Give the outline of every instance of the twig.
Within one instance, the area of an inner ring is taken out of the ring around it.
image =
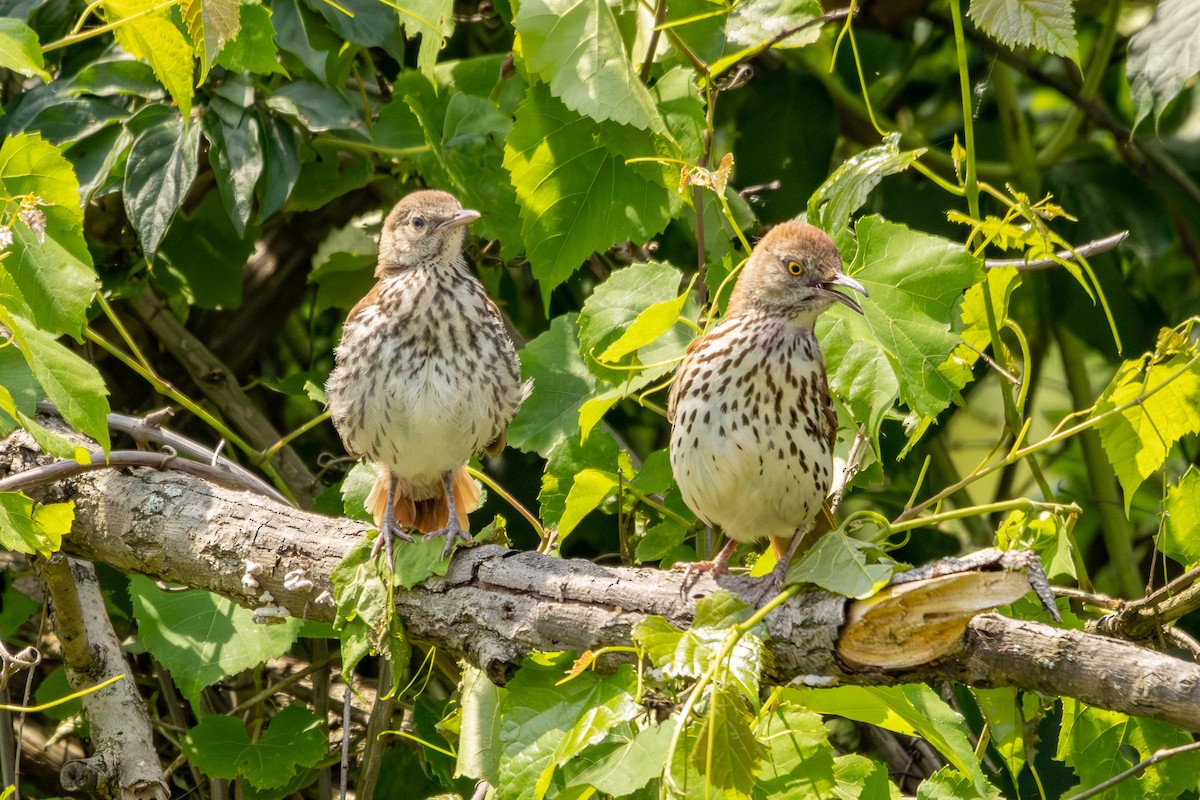
[[[993,269],[1005,267],[1015,267],[1023,271],[1031,271],[1051,268],[1060,265],[1062,261],[1074,262],[1081,258],[1085,258],[1115,249],[1129,237],[1130,233],[1126,230],[1103,238],[1092,241],[1071,250],[1058,251],[1053,259],[1049,257],[1032,261],[1025,259],[987,259],[984,263],[985,269]]]
[[[1172,757],[1186,753],[1200,750],[1200,742],[1192,742],[1192,743],[1174,748],[1160,750],[1126,770],[1068,799],[1069,800],[1082,800],[1099,795],[1127,779],[1136,775],[1147,767],[1152,766]]]
[[[291,504],[276,491],[265,492],[260,481],[249,484],[238,475],[206,463],[180,458],[177,454],[127,450],[111,451],[107,457],[101,452],[91,453],[90,463],[82,464],[67,458],[12,475],[0,481],[0,492],[14,492],[52,483],[93,471],[125,467],[148,467],[160,470],[176,470],[231,489],[249,491],[268,496],[278,502]]]

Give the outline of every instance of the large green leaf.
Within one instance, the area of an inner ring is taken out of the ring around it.
[[[170,6],[156,0],[105,0],[102,6],[108,23],[117,23],[113,33],[121,47],[133,56],[149,63],[158,79],[168,91],[184,118],[189,117],[193,95],[193,50],[185,37],[172,20]]]
[[[214,171],[218,190],[238,236],[243,235],[252,212],[256,186],[264,168],[262,137],[257,117],[246,109],[238,106],[219,96],[212,99],[209,111],[202,119],[203,132],[210,143],[208,157]]]
[[[961,339],[956,332],[958,309],[965,290],[982,278],[981,261],[964,250],[960,244],[868,216],[857,225],[858,249],[849,272],[868,289],[870,297],[862,302],[862,316],[837,303],[819,319],[817,329],[828,364],[832,391],[845,400],[857,422],[867,423],[872,438],[876,438],[883,416],[897,399],[921,416],[933,417],[948,406],[956,388],[939,370]]]
[[[1063,720],[1056,757],[1074,769],[1080,780],[1080,789],[1092,787],[1130,769],[1135,763],[1160,751],[1193,743],[1192,737],[1174,726],[1155,720],[1132,717],[1116,712],[1092,708],[1073,698],[1062,698]],[[1187,752],[1146,766],[1113,786],[1102,796],[1116,800],[1139,800],[1152,797],[1175,797],[1196,787],[1196,775],[1200,773],[1200,752]]]
[[[549,451],[538,497],[541,521],[547,526],[557,526],[565,511],[568,497],[572,490],[577,475],[589,469],[615,474],[618,468],[618,446],[612,436],[598,432],[581,443],[578,437],[569,435],[563,438]]]
[[[611,675],[585,672],[559,685],[572,662],[570,654],[531,655],[508,686],[501,704],[501,738],[502,750],[497,797],[506,800],[538,800],[545,796],[555,769],[591,745],[600,741],[618,724],[631,720],[643,710],[633,694],[638,683],[630,665],[624,665]]]
[[[0,549],[47,558],[59,550],[63,536],[69,533],[73,519],[74,501],[45,505],[35,502],[22,494],[11,492],[0,492]]]
[[[271,19],[271,10],[261,4],[245,3],[239,6],[239,29],[235,37],[226,43],[217,56],[216,62],[234,73],[287,74],[279,62],[277,48],[274,41],[275,31]]]
[[[406,33],[409,37],[420,36],[421,40],[418,48],[417,65],[421,72],[427,76],[432,76],[438,53],[443,46],[445,40],[453,31],[453,0],[405,0],[401,3],[394,3],[390,0],[386,0],[387,4],[392,6],[398,10]]]
[[[691,753],[692,762],[709,784],[730,800],[749,800],[751,791],[756,783],[755,774],[768,748],[756,737],[753,729],[754,717],[745,698],[735,690],[723,688],[715,690],[709,701],[710,705]]]
[[[36,32],[19,19],[3,16],[0,20],[0,66],[30,77],[36,76],[49,83],[52,77],[45,69],[39,40]]]
[[[517,48],[531,71],[538,74],[551,90],[569,109],[597,121],[609,120],[666,135],[666,129],[648,90],[635,73],[612,10],[604,0],[521,0],[513,22],[519,36]]]
[[[160,117],[143,130],[132,145],[125,172],[123,194],[126,211],[137,232],[146,256],[151,256],[157,251],[176,213],[188,195],[198,170],[200,125],[186,125],[183,118],[176,113]]]
[[[43,237],[21,222],[16,222],[12,229],[14,240],[7,258],[0,260],[0,297],[5,305],[46,331],[80,337],[88,309],[99,285],[84,238],[79,189],[72,166],[59,149],[36,134],[16,134],[6,138],[0,148],[0,195],[11,197],[34,195],[49,204],[37,206],[35,210],[44,214],[46,223]]]
[[[1163,532],[1158,543],[1158,549],[1165,555],[1190,568],[1200,565],[1200,471],[1193,464],[1177,483],[1168,488],[1163,507]]]
[[[921,736],[934,747],[957,769],[970,777],[978,796],[986,796],[991,788],[984,776],[968,735],[966,722],[930,688],[922,684],[883,687],[844,686],[827,689],[789,689],[784,692],[785,698],[793,699],[814,712],[831,714],[866,723],[909,736]]]
[[[196,590],[181,593],[163,592],[149,577],[130,575],[130,592],[142,642],[150,653],[169,670],[181,693],[194,705],[198,702],[201,689],[222,678],[261,664],[286,652],[295,641],[301,624],[299,619],[289,618],[278,624],[262,625],[254,623],[251,611],[212,593]]]
[[[603,793],[616,797],[622,797],[633,793],[661,774],[669,753],[674,729],[673,725],[665,723],[643,728],[632,737],[607,752],[600,758],[577,774],[568,782],[568,786],[588,785]]]
[[[867,558],[868,544],[852,538],[839,531],[831,531],[823,536],[799,561],[790,565],[784,583],[811,583],[832,592],[853,598],[863,599],[871,596],[889,582],[893,571],[887,564],[869,564]]]
[[[249,739],[242,719],[237,716],[208,715],[202,718],[180,741],[181,748],[191,762],[210,777],[231,780],[242,776],[255,788],[266,789],[283,786],[294,777],[298,768],[313,767],[326,754],[327,742],[323,721],[299,703],[293,703],[275,715],[254,742]]]
[[[672,206],[679,202],[665,186],[661,166],[625,163],[627,158],[660,156],[671,151],[663,137],[611,122],[600,123],[573,112],[551,95],[547,86],[533,85],[518,110],[515,123],[507,139],[504,166],[509,171],[521,210],[522,234],[528,257],[546,302],[552,289],[569,277],[591,253],[627,239],[643,240],[661,231],[670,219]]]
[[[1133,35],[1129,42],[1126,69],[1136,113],[1135,126],[1153,110],[1157,121],[1167,106],[1184,88],[1188,81],[1200,72],[1200,5],[1196,0],[1164,0],[1157,5],[1150,21]]]
[[[821,800],[833,797],[835,784],[833,750],[827,731],[820,716],[785,701],[774,707],[766,718],[759,720],[759,737],[767,747],[752,795],[756,800],[771,800],[784,797],[800,800]]]
[[[35,327],[27,321],[10,313],[4,306],[0,305],[0,322],[7,326],[14,342],[24,357],[38,383],[66,421],[78,431],[95,439],[107,453],[110,445],[107,418],[110,408],[107,400],[108,390],[96,367],[59,343],[54,336]]]
[[[563,439],[577,432],[579,408],[594,392],[596,381],[585,365],[579,351],[575,314],[568,314],[554,318],[549,329],[527,344],[520,353],[522,378],[534,380],[532,393],[515,416],[508,430],[508,442],[516,448],[546,455]]]
[[[1141,358],[1124,362],[1097,402],[1092,416],[1107,415],[1097,425],[1103,447],[1123,488],[1127,514],[1134,494],[1143,481],[1162,466],[1175,443],[1184,436],[1200,432],[1200,352],[1193,343],[1176,331],[1165,330],[1160,336],[1156,351]],[[1127,404],[1131,406],[1122,411],[1115,410]]]
[[[200,62],[199,82],[203,83],[218,54],[226,43],[237,37],[241,23],[238,0],[182,0],[181,11],[196,54]]]
[[[1029,46],[1078,61],[1078,45],[1074,22],[1074,0],[972,0],[967,14],[979,28],[1002,44],[1013,46]]]

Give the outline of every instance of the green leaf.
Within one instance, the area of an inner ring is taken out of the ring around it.
[[[498,770],[501,751],[499,710],[504,691],[491,682],[479,668],[466,666],[463,671],[460,706],[461,718],[457,751],[456,773],[477,780],[486,780],[494,786],[499,782]]]
[[[1074,769],[1080,780],[1080,789],[1090,788],[1128,770],[1136,763],[1159,751],[1192,743],[1192,737],[1176,727],[1151,719],[1144,719],[1090,707],[1073,698],[1062,698],[1063,718],[1056,757]],[[1196,775],[1200,773],[1200,752],[1187,752],[1147,766],[1110,788],[1103,796],[1115,800],[1138,800],[1151,797],[1175,797],[1196,787]]]
[[[377,211],[354,219],[342,227],[334,229],[318,246],[312,260],[312,267],[307,280],[317,285],[316,308],[320,310],[330,307],[336,307],[348,310],[369,291],[375,280],[373,272],[377,261],[378,245],[378,232],[382,222],[382,211]]]
[[[259,225],[238,233],[217,191],[209,191],[193,210],[179,214],[178,223],[171,226],[154,259],[156,281],[163,280],[163,271],[169,270],[172,277],[183,283],[182,292],[192,304],[204,308],[237,308],[242,300],[243,272],[247,260],[254,251]]]
[[[44,505],[37,503],[20,493],[0,492],[0,550],[8,550],[47,558],[60,549],[63,536],[69,533],[74,517],[74,501]]]
[[[583,305],[579,319],[579,335],[581,350],[587,363],[594,366],[596,359],[614,361],[649,344],[671,329],[682,313],[689,294],[680,294],[681,272],[669,264],[658,262],[636,263],[613,272],[594,289]],[[614,383],[625,381],[630,373],[611,371],[595,365],[592,371],[602,377],[611,377]],[[665,316],[661,310],[677,303],[678,310],[665,327],[659,325]],[[658,317],[642,324],[637,332],[630,334],[645,314]],[[661,374],[672,369],[671,364],[651,373]],[[647,336],[655,328],[660,328],[654,336]]]
[[[1164,527],[1157,548],[1165,555],[1176,560],[1190,569],[1200,563],[1200,471],[1192,465],[1178,482],[1168,488],[1163,507]]]
[[[863,205],[870,193],[884,177],[905,170],[923,154],[924,150],[900,151],[900,134],[892,133],[886,136],[883,144],[867,149],[844,161],[813,194],[808,201],[808,220],[833,235],[847,227],[852,214]]]
[[[397,61],[403,63],[405,49],[397,3],[374,0],[337,0],[337,6],[327,3],[313,3],[315,10],[322,16],[339,38],[366,47],[377,47],[385,51]]]
[[[988,794],[984,797],[980,796],[970,777],[949,766],[944,766],[920,784],[917,791],[917,800],[999,800],[1003,795],[994,787],[989,787]]]
[[[295,130],[283,120],[264,114],[261,128],[264,134],[264,152],[265,162],[263,179],[258,183],[259,197],[259,218],[265,219],[275,213],[289,198],[301,173],[301,167]]]
[[[784,584],[811,583],[838,594],[857,599],[863,599],[871,596],[888,583],[893,571],[891,566],[884,564],[867,564],[867,552],[872,549],[871,545],[854,539],[838,531],[831,531],[823,536],[804,556],[799,562],[790,564]]]
[[[649,344],[673,328],[678,321],[685,305],[690,297],[690,292],[685,292],[676,298],[655,303],[645,308],[619,338],[606,348],[598,358],[600,362],[613,363]]]
[[[634,70],[612,10],[604,0],[521,0],[513,22],[519,37],[516,47],[529,69],[550,85],[550,91],[570,109],[596,121],[609,120],[666,135],[666,129],[649,92]]]
[[[295,776],[297,769],[314,767],[326,753],[327,741],[323,721],[299,703],[293,703],[276,714],[255,742],[250,742],[242,718],[218,715],[205,716],[180,740],[181,748],[190,761],[210,777],[231,780],[243,776],[254,788],[265,789],[283,786]]]
[[[234,74],[249,73],[265,75],[287,73],[278,60],[278,52],[274,41],[275,31],[271,19],[271,11],[264,5],[253,3],[244,3],[239,6],[239,29],[235,37],[228,41],[217,55],[216,62]]]
[[[208,155],[215,174],[217,187],[238,236],[243,235],[251,215],[256,186],[264,168],[262,140],[257,117],[219,97],[213,97],[210,113],[202,118],[202,128],[211,145]]]
[[[453,33],[453,0],[407,0],[395,6],[399,11],[406,35],[411,38],[419,35],[421,40],[418,48],[417,65],[423,75],[432,77],[438,54],[447,38]]]
[[[968,16],[983,31],[1000,43],[1013,47],[1031,46],[1047,52],[1066,57],[1078,63],[1079,59],[1074,20],[1074,0],[971,0]]]
[[[7,385],[0,379],[0,409],[30,434],[42,451],[57,458],[74,460],[81,464],[91,463],[91,453],[85,448],[76,444],[43,426],[35,417],[26,414],[18,407]],[[27,364],[22,363],[30,380],[33,380]],[[14,353],[16,361],[21,359],[20,353]],[[5,356],[3,360],[10,360],[12,356]],[[16,350],[16,348],[4,348],[4,350]],[[42,395],[39,386],[38,395]]]
[[[753,733],[754,718],[744,697],[728,689],[717,689],[712,695],[708,712],[703,719],[702,725],[691,753],[692,762],[701,775],[705,776],[709,785],[718,790],[729,800],[749,800],[751,791],[755,785],[755,774],[767,748]]]
[[[559,534],[560,540],[564,539],[587,515],[597,508],[616,491],[618,483],[617,476],[609,472],[588,468],[576,475],[566,498],[564,511],[559,522]]]
[[[1093,418],[1108,414],[1096,424],[1101,442],[1125,493],[1125,508],[1127,515],[1134,493],[1143,481],[1162,466],[1175,443],[1184,436],[1200,432],[1200,351],[1177,331],[1165,330],[1161,333],[1156,351],[1141,358],[1124,362],[1096,403]],[[1122,411],[1115,410],[1126,404],[1132,406]]]
[[[969,776],[978,795],[987,796],[992,789],[984,777],[970,741],[965,721],[930,688],[921,683],[900,686],[882,687],[843,686],[826,689],[784,689],[784,697],[799,702],[813,712],[831,714],[874,725],[903,735],[923,737],[944,756],[951,765]]]
[[[241,22],[238,0],[182,0],[181,11],[196,54],[200,62],[200,71],[198,83],[203,83],[218,54],[228,42],[237,37]]]
[[[834,796],[842,800],[877,800],[881,798],[900,800],[901,794],[888,777],[888,769],[885,764],[857,754],[849,754],[835,759],[835,774],[837,781],[837,790]]]
[[[521,210],[522,236],[535,278],[540,282],[544,303],[552,289],[569,277],[591,253],[627,239],[644,240],[663,230],[670,218],[672,205],[680,202],[663,184],[662,169],[654,165],[625,163],[627,158],[660,156],[671,150],[661,137],[613,122],[599,123],[569,110],[541,84],[531,86],[516,114],[516,121],[506,141],[504,167],[509,171]]]
[[[201,689],[220,679],[280,656],[295,642],[301,623],[300,619],[288,618],[278,624],[265,625],[255,624],[251,611],[214,594],[198,590],[172,593],[161,591],[151,579],[137,574],[129,576],[130,592],[141,638],[147,650],[168,669],[181,692],[195,706],[198,702]]]
[[[158,79],[165,87],[185,120],[190,115],[193,93],[193,51],[183,34],[172,21],[169,7],[157,0],[105,0],[102,6],[108,23],[118,23],[113,32],[117,42],[126,52],[149,63]],[[131,155],[130,164],[135,163]]]
[[[821,717],[785,701],[775,706],[766,718],[759,721],[759,738],[767,747],[752,795],[757,800],[786,797],[790,798],[820,800],[834,796],[835,785],[833,749]]]
[[[985,269],[984,280],[971,286],[966,292],[961,307],[961,343],[956,347],[951,356],[938,370],[958,389],[965,387],[974,377],[973,368],[982,353],[990,347],[991,339],[985,304],[985,292],[998,320],[1007,319],[1010,298],[1014,290],[1021,285],[1020,271],[1013,267]]]
[[[534,380],[532,393],[515,416],[508,430],[509,444],[518,449],[547,455],[560,441],[578,430],[579,407],[595,390],[595,380],[580,357],[575,314],[567,314],[553,318],[548,330],[526,344],[520,355],[522,378]]]
[[[585,672],[558,686],[574,659],[568,654],[539,654],[528,657],[518,674],[507,686],[501,705],[501,742],[503,748],[496,795],[503,800],[539,800],[544,797],[555,769],[582,752],[585,748],[600,741],[618,724],[630,721],[643,710],[632,694],[638,684],[631,665],[623,665],[612,675]]]
[[[343,92],[311,80],[298,80],[281,86],[267,97],[266,106],[272,110],[296,120],[303,128],[315,133],[333,130],[364,130],[365,126],[360,115],[360,110],[353,105]]]
[[[744,621],[752,611],[746,604],[722,590],[698,603],[693,627],[686,631],[679,630],[662,617],[650,615],[635,625],[632,634],[635,643],[644,648],[652,663],[669,677],[697,678],[708,670],[716,657],[720,655],[731,632],[729,627]],[[759,680],[762,667],[763,641],[756,631],[743,634],[735,645],[727,661],[722,663],[722,671],[752,703],[757,703]]]
[[[651,780],[662,774],[664,765],[669,755],[674,726],[670,724],[659,724],[643,728],[632,737],[571,778],[567,786],[590,786],[602,793],[616,797],[624,797],[647,785]]]
[[[159,119],[144,130],[135,140],[130,151],[124,178],[123,195],[126,211],[137,232],[145,254],[151,257],[161,244],[176,213],[189,193],[197,173],[200,126],[186,124],[181,116],[173,114]]]
[[[599,470],[614,474],[618,468],[618,447],[612,436],[599,434],[581,442],[576,436],[568,436],[560,440],[547,455],[547,462],[543,475],[538,500],[541,520],[545,526],[559,526],[566,509],[568,495],[572,490],[577,475],[588,469]]]
[[[107,399],[108,389],[96,367],[56,341],[54,336],[38,329],[27,321],[10,313],[4,306],[0,305],[0,322],[7,326],[14,342],[25,358],[39,384],[67,422],[78,431],[96,440],[107,453],[111,445],[106,419],[110,409]]]
[[[956,388],[939,370],[961,339],[954,331],[964,290],[982,279],[981,260],[964,251],[961,244],[867,216],[857,226],[858,248],[850,271],[871,293],[863,303],[863,316],[839,304],[822,315],[816,327],[829,368],[831,391],[846,402],[855,420],[867,424],[872,440],[877,440],[881,420],[897,398],[920,416],[933,417],[948,406]]]
[[[973,689],[972,692],[991,734],[991,744],[1002,757],[1013,781],[1016,782],[1026,763],[1026,729],[1033,726],[1025,720],[1018,690],[1010,687],[987,689]]]
[[[36,134],[17,134],[6,137],[0,148],[0,195],[11,197],[35,195],[50,205],[38,206],[46,218],[45,238],[43,242],[25,223],[17,222],[12,229],[14,240],[7,258],[0,260],[0,296],[8,307],[31,320],[44,331],[69,334],[79,339],[87,317],[86,313],[99,286],[84,236],[78,183],[72,166],[59,149]]]
[[[718,76],[733,66],[748,59],[754,52],[769,45],[776,49],[799,48],[816,42],[820,36],[820,25],[813,25],[779,39],[788,30],[794,30],[805,22],[817,19],[824,13],[818,0],[741,0],[734,3],[726,21],[726,45],[740,45],[737,49],[711,64],[708,71],[710,76]]]
[[[1169,103],[1183,90],[1189,80],[1200,72],[1200,48],[1195,45],[1200,39],[1200,14],[1194,0],[1164,0],[1155,7],[1154,14],[1150,21],[1130,38],[1126,63],[1126,72],[1135,109],[1135,128],[1152,110],[1155,114],[1156,124]]]
[[[12,70],[28,77],[38,77],[48,84],[53,79],[45,69],[40,42],[36,32],[20,20],[10,17],[2,17],[0,21],[0,66]]]
[[[373,540],[364,540],[351,549],[331,572],[336,612],[334,625],[342,640],[342,658],[344,670],[348,672],[366,655],[372,652],[383,652],[399,670],[408,664],[410,647],[404,634],[403,622],[395,614],[394,600],[391,588],[393,577],[383,556],[372,557]],[[411,556],[404,568],[412,569]],[[440,555],[441,544],[433,542]]]

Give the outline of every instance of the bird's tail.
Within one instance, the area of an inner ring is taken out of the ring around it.
[[[396,522],[402,527],[423,532],[432,532],[446,527],[449,520],[449,506],[440,478],[436,482],[431,496],[426,492],[421,492],[421,499],[416,499],[413,485],[404,481],[398,481],[393,504],[393,511]],[[453,470],[451,478],[458,520],[463,530],[468,530],[468,514],[482,505],[479,487],[471,477],[465,465]],[[385,509],[388,490],[388,473],[382,469],[365,501],[365,508],[373,517],[377,526],[381,525]]]

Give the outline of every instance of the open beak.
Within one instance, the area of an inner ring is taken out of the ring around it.
[[[845,287],[856,291],[864,297],[869,297],[867,290],[857,281],[843,273],[839,273],[834,279],[824,282],[819,286],[830,296],[862,315],[863,310],[857,301],[844,294],[833,290],[835,286]]]
[[[477,211],[472,209],[461,209],[438,225],[438,229],[450,229],[459,227],[470,223],[480,218],[481,214]]]

